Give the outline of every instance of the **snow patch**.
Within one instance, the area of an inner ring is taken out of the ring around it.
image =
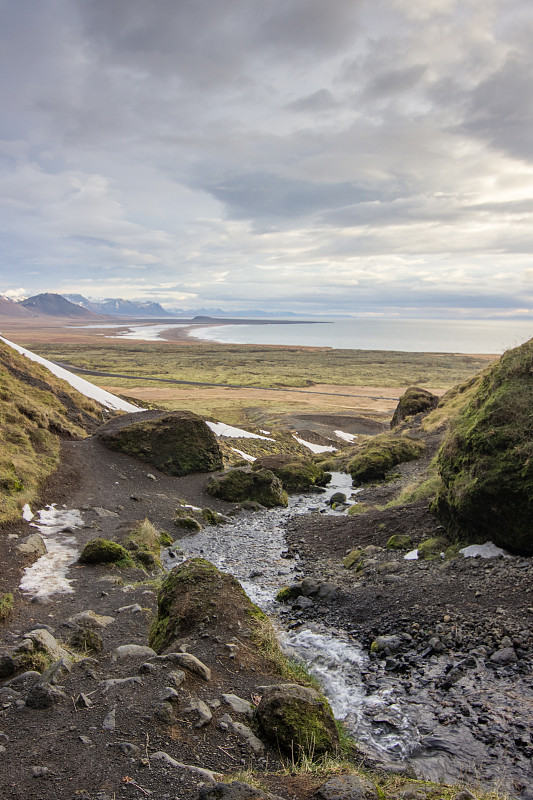
[[[121,410],[127,412],[136,412],[144,410],[125,401],[64,369],[16,344],[0,336],[0,340],[30,360],[40,364],[45,367],[53,374],[57,377],[64,380],[83,395],[96,401],[105,407],[111,410]]]
[[[418,560],[419,556],[418,553],[418,549],[416,549],[409,552],[404,556],[404,560]]]
[[[293,434],[293,438],[302,445],[306,447],[316,454],[327,452],[332,452],[337,450],[337,448],[333,446],[325,446],[312,443],[306,441],[294,435]]]
[[[230,438],[253,438],[271,441],[274,441],[274,439],[231,426],[221,422],[214,422],[206,421],[206,423],[211,430],[218,436]]]
[[[471,545],[461,549],[459,552],[465,557],[479,557],[488,559],[500,557],[513,558],[508,552],[491,542],[487,542],[481,545],[477,544]]]
[[[353,441],[358,438],[356,434],[350,434],[339,430],[335,430],[334,433],[340,438],[347,442],[351,443],[355,442]]]
[[[28,503],[23,506],[22,513],[22,518],[27,521],[31,521],[34,517],[34,516]]]
[[[250,462],[255,462],[253,461],[258,460],[254,457],[236,448],[230,448],[235,452],[239,454],[243,459]]]
[[[73,529],[83,526],[83,520],[78,510],[57,509],[54,504],[38,512],[37,521],[31,523],[31,527],[36,527],[46,543],[47,553],[42,556],[32,565],[25,569],[20,585],[21,591],[40,597],[58,593],[70,593],[74,591],[71,586],[72,580],[66,577],[69,566],[76,561],[79,551],[76,539],[70,535]]]

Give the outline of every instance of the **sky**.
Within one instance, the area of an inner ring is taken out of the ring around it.
[[[0,292],[14,299],[46,291],[160,301],[167,308],[261,309],[317,315],[370,315],[533,318],[533,8],[529,0],[122,0],[0,0]]]

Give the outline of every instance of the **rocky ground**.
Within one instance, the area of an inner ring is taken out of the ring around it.
[[[2,757],[1,797],[12,800],[139,798],[149,796],[165,799],[198,797],[201,784],[251,768],[260,771],[265,788],[286,800],[311,798],[327,775],[293,774],[275,748],[254,738],[250,711],[261,694],[261,686],[281,680],[251,642],[247,620],[236,620],[232,630],[219,624],[216,608],[225,598],[213,598],[213,613],[176,645],[200,660],[211,672],[191,671],[178,652],[163,660],[145,648],[156,607],[155,578],[136,568],[71,565],[72,593],[32,597],[15,591],[15,611],[1,630],[3,654],[27,647],[29,668],[35,651],[49,635],[63,648],[93,613],[91,626],[102,639],[101,651],[88,651],[70,667],[61,666],[49,679],[52,694],[39,688],[43,681],[33,670],[11,677],[9,655],[0,661],[0,745]],[[306,575],[338,584],[337,596],[325,602],[312,601],[306,608],[287,606],[284,613],[293,628],[308,622],[344,632],[374,651],[363,676],[369,693],[386,685],[412,702],[412,712],[421,733],[419,769],[432,777],[456,764],[458,773],[497,786],[500,779],[511,794],[527,797],[531,774],[531,673],[533,646],[529,631],[533,603],[530,590],[533,568],[530,559],[427,561],[405,562],[402,552],[382,549],[392,533],[410,532],[415,542],[439,531],[423,505],[351,517],[311,514],[291,520],[287,533],[292,554],[299,555]],[[111,453],[94,439],[65,444],[62,467],[47,487],[44,500],[81,510],[84,525],[70,532],[80,546],[97,535],[121,541],[136,521],[148,517],[159,529],[175,534],[171,521],[181,500],[231,514],[232,507],[205,494],[205,474],[173,479],[126,456]],[[16,548],[33,530],[23,521],[1,531],[2,592],[16,585],[24,560]],[[358,545],[367,549],[359,572],[345,569],[342,557]],[[404,797],[440,797],[418,785],[401,789]],[[379,502],[394,486],[366,491],[364,501]],[[394,728],[393,714],[377,723]],[[331,792],[320,797],[354,797]]]

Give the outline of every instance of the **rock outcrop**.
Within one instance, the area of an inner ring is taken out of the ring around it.
[[[124,415],[110,421],[98,431],[97,436],[110,449],[128,454],[148,463],[168,475],[181,476],[196,472],[208,472],[223,468],[222,454],[215,436],[203,420],[192,412],[184,411],[160,412],[148,411]]]
[[[432,509],[449,532],[459,538],[474,541],[493,540],[496,544],[518,553],[529,555],[533,553],[533,338],[519,347],[508,351],[485,373],[470,400],[455,420],[438,456],[438,466],[443,485],[437,495]]]
[[[391,428],[395,427],[406,418],[421,413],[426,413],[437,407],[439,400],[438,396],[434,395],[430,392],[420,387],[413,386],[408,388],[400,398],[390,423]]]

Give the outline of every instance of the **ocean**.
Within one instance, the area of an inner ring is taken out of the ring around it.
[[[533,337],[533,321],[499,320],[474,320],[358,318],[350,320],[337,320],[312,324],[306,323],[296,324],[226,325],[192,329],[191,335],[195,338],[225,343],[286,345],[324,347],[340,349],[386,350],[394,351],[499,354]]]

